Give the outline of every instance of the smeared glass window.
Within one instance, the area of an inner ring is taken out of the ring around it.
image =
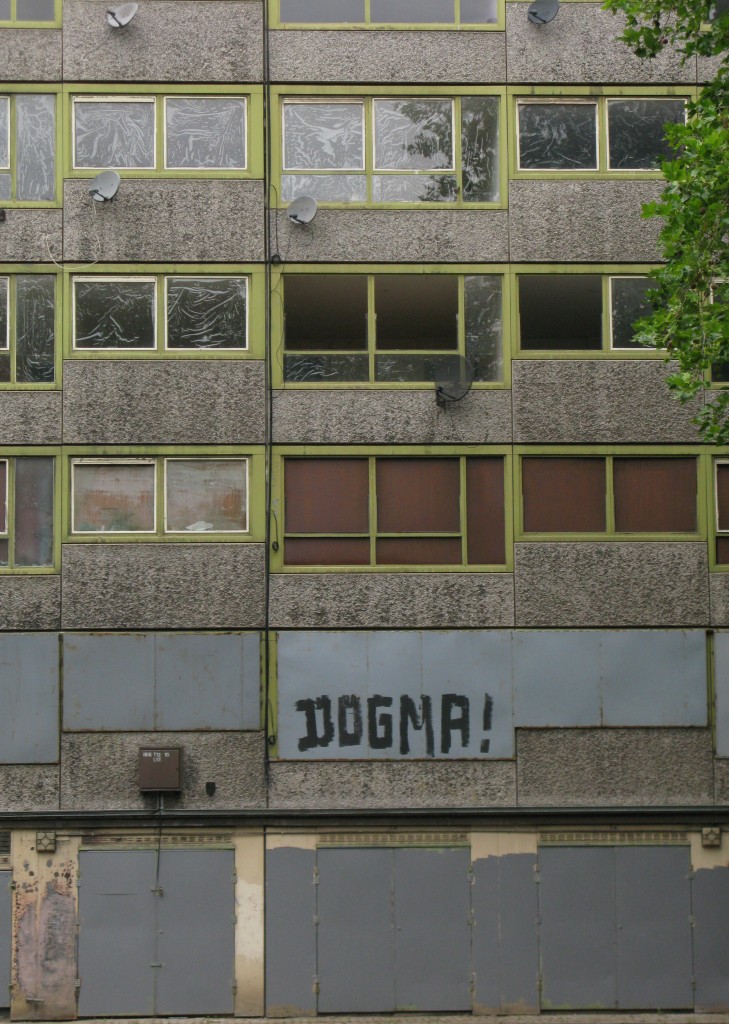
[[[375,169],[388,170],[415,170],[450,169],[454,168],[453,147],[453,101],[446,99],[422,99],[415,97],[407,99],[374,100]]]
[[[133,462],[86,463],[78,462],[73,465],[72,531],[78,533],[114,532],[118,533],[137,532],[155,532],[155,489],[156,467],[154,462],[138,460]]]
[[[503,317],[502,278],[496,275],[476,275],[464,277],[465,314],[465,354],[473,366],[475,382],[497,382],[503,380]]]
[[[519,166],[522,170],[539,169],[564,170],[597,170],[597,104],[593,102],[561,102],[522,102],[518,104],[519,140]]]
[[[370,0],[371,22],[376,23],[409,23],[414,24],[443,23],[452,24],[455,19],[455,9],[454,0]]]
[[[51,22],[55,20],[55,7],[54,0],[16,0],[16,20],[20,21]]]
[[[640,319],[651,314],[652,308],[647,296],[649,291],[655,287],[655,282],[648,278],[635,276],[636,277],[610,277],[611,333],[612,349],[644,349],[643,345],[634,340],[634,324]]]
[[[364,103],[305,102],[284,104],[284,171],[347,171],[364,169]],[[300,195],[310,195],[320,201],[341,202],[366,201],[367,185],[365,174],[298,174],[284,173],[282,180],[282,200],[289,201]]]
[[[0,350],[7,350],[9,347],[9,279],[6,277],[0,277]]]
[[[155,322],[156,282],[154,278],[117,279],[103,278],[76,278],[73,283],[74,291],[74,348],[79,349],[154,349],[156,342]]]
[[[659,168],[662,161],[673,159],[676,154],[664,136],[667,124],[683,124],[685,120],[685,104],[683,99],[644,99],[608,100],[609,165],[611,169],[628,170],[654,170]]]
[[[500,102],[497,96],[474,96],[461,98],[462,161],[463,165],[463,197],[466,202],[498,202],[500,198],[499,121]]]
[[[155,100],[88,100],[74,99],[74,166],[78,168],[155,168]]]
[[[15,109],[16,115],[16,200],[51,201],[55,198],[55,111],[56,101],[54,95],[29,94],[17,96]]]
[[[167,348],[172,349],[247,349],[247,279],[243,277],[211,278],[167,277],[166,282],[167,316]]]
[[[0,0],[0,20],[5,21],[9,21],[11,18],[11,0]]]
[[[362,23],[365,19],[365,0],[280,0],[280,21],[305,24],[348,23]]]
[[[15,280],[15,343],[16,365],[15,377],[18,383],[53,383],[55,378],[54,362],[55,344],[55,277],[51,275],[18,275]]]
[[[279,16],[282,24],[368,24],[384,26],[417,25],[441,25],[445,26],[494,24],[498,21],[497,0],[370,0],[368,11],[364,0],[279,0]]]
[[[246,165],[246,99],[233,97],[201,98],[169,98],[165,103],[166,158],[165,166],[172,169],[244,169]]]
[[[165,463],[165,532],[245,532],[247,528],[247,460],[243,459],[168,459]]]
[[[21,457],[0,461],[0,565],[13,568],[40,568],[52,566],[54,561],[53,540],[54,498],[54,459],[50,457]]]
[[[0,168],[9,168],[10,164],[10,102],[9,97],[0,97]]]
[[[460,0],[460,20],[462,24],[495,24],[498,20],[498,15],[497,0]]]
[[[520,337],[521,348],[525,350],[600,350],[602,346],[602,279],[600,275],[584,274],[520,274],[518,280]]]

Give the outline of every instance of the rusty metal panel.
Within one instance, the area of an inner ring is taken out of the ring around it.
[[[0,1007],[4,1008],[10,1005],[11,956],[12,940],[12,893],[11,889],[12,873],[8,871],[0,871]]]
[[[696,870],[692,881],[692,911],[695,922],[693,932],[694,946],[695,1010],[699,1012],[729,1012],[729,869],[719,866],[711,868]]]
[[[149,730],[154,728],[154,635],[149,633],[131,634],[63,634],[63,727],[67,731],[102,730]]]
[[[538,631],[520,630],[513,633],[514,721],[515,727],[576,726],[600,725],[599,684],[599,647],[601,635],[599,631]]]
[[[314,985],[316,973],[316,892],[315,885],[316,851],[284,847],[267,851],[266,859],[266,1012],[268,1016],[298,1016],[313,1015],[317,1012]]]
[[[470,975],[471,946],[470,923],[470,850],[463,848],[417,849],[395,848],[394,852],[394,911],[396,962],[395,996],[397,1011],[471,1011]]]
[[[0,763],[14,764],[29,763],[53,763],[58,761],[59,739],[59,673],[58,642],[55,634],[0,634]]]
[[[729,632],[723,631],[717,631],[714,636],[715,695],[716,709],[716,752],[718,757],[729,757]],[[729,482],[729,466],[726,478]]]

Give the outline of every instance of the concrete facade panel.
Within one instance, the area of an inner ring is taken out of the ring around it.
[[[41,82],[60,82],[62,75],[62,34],[60,29],[9,29],[0,29],[0,81]]]
[[[39,391],[1,391],[0,396],[0,433],[3,443],[25,445],[57,444],[61,443],[61,392]]]
[[[709,729],[570,729],[518,730],[517,735],[517,780],[520,806],[637,806],[708,805],[713,803],[712,737]]]
[[[232,262],[263,261],[263,183],[255,180],[134,179],[126,178],[112,204],[106,204],[93,215],[88,194],[88,180],[68,179],[64,182],[63,238],[65,260],[121,262]]]
[[[64,595],[63,626],[69,629],[245,629],[261,627],[264,616],[264,545],[248,543],[151,544],[70,544],[64,546],[62,571]]]
[[[59,262],[62,258],[62,211],[58,209],[7,209],[5,222],[0,233],[0,262],[50,262],[51,257]]]
[[[60,576],[52,576],[32,575],[30,576],[0,576],[0,630],[18,630],[29,631],[58,629],[60,625]]]
[[[57,765],[0,765],[0,805],[5,812],[51,811],[59,808],[59,770]]]
[[[710,581],[711,625],[719,627],[729,627],[729,574],[719,573],[711,573]]]
[[[64,443],[109,444],[252,444],[263,442],[265,429],[265,400],[264,365],[262,360],[98,360],[66,360],[64,371]]]
[[[515,543],[516,625],[522,627],[708,626],[708,570],[706,545],[702,543],[619,542],[541,543]]]

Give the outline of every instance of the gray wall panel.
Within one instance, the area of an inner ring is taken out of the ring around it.
[[[716,707],[716,754],[721,757],[729,757],[729,632],[716,632],[714,636],[715,703]]]
[[[291,1016],[314,1015],[316,1011],[314,980],[317,972],[316,955],[316,889],[314,883],[316,851],[283,847],[268,851],[266,857],[266,926],[265,931],[266,953],[266,1012],[268,1016]]]
[[[697,1012],[729,1012],[729,895],[729,870],[724,867],[695,870],[692,882],[692,912],[695,923],[693,931],[694,950],[695,1008]]]
[[[154,728],[154,634],[131,634],[118,636],[107,634],[66,634],[63,638],[63,728],[68,731],[103,730],[142,730]]]
[[[12,892],[11,887],[12,875],[11,871],[0,871],[0,1007],[8,1007],[10,1002],[11,963],[12,947]]]
[[[600,724],[599,680],[599,649],[601,633],[597,632],[518,631],[513,634],[514,722],[516,726],[583,726]]]
[[[472,935],[472,964],[474,976],[474,1013],[497,1014],[502,1009],[501,989],[501,962],[500,928],[502,908],[500,889],[500,858],[495,855],[474,861],[472,867],[473,875],[472,908],[474,921]]]
[[[2,706],[0,717],[0,761],[9,764],[40,764],[57,762],[59,754],[58,714],[59,710],[58,639],[52,634],[0,634],[0,702]]]
[[[48,248],[56,260],[60,260],[62,248],[62,209],[8,209],[0,243],[0,262],[23,262],[28,261],[47,262],[49,257]],[[14,66],[14,60],[7,64],[2,59],[0,67]],[[7,33],[15,42],[17,29]],[[45,30],[38,30],[44,36],[48,35]]]
[[[17,629],[24,630],[51,630],[59,628],[61,611],[60,598],[60,575],[35,575],[33,576],[3,576],[0,580],[0,629],[7,630]]]
[[[59,82],[61,78],[62,50],[62,34],[60,29],[38,29],[4,28],[0,30],[0,80],[22,82]]]
[[[61,443],[62,397],[60,391],[5,391],[0,394],[0,436],[5,444],[33,445]]]

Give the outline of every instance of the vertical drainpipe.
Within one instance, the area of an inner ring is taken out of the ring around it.
[[[270,720],[270,700],[269,696],[270,680],[270,563],[272,484],[272,426],[273,404],[272,373],[272,323],[271,227],[270,223],[271,165],[270,61],[268,0],[262,0],[263,22],[263,105],[265,158],[264,163],[264,230],[265,286],[265,508],[264,597],[264,625],[263,636],[264,652],[263,675],[264,719],[264,773],[266,806],[268,806],[269,782],[269,751],[272,740],[272,724]]]

